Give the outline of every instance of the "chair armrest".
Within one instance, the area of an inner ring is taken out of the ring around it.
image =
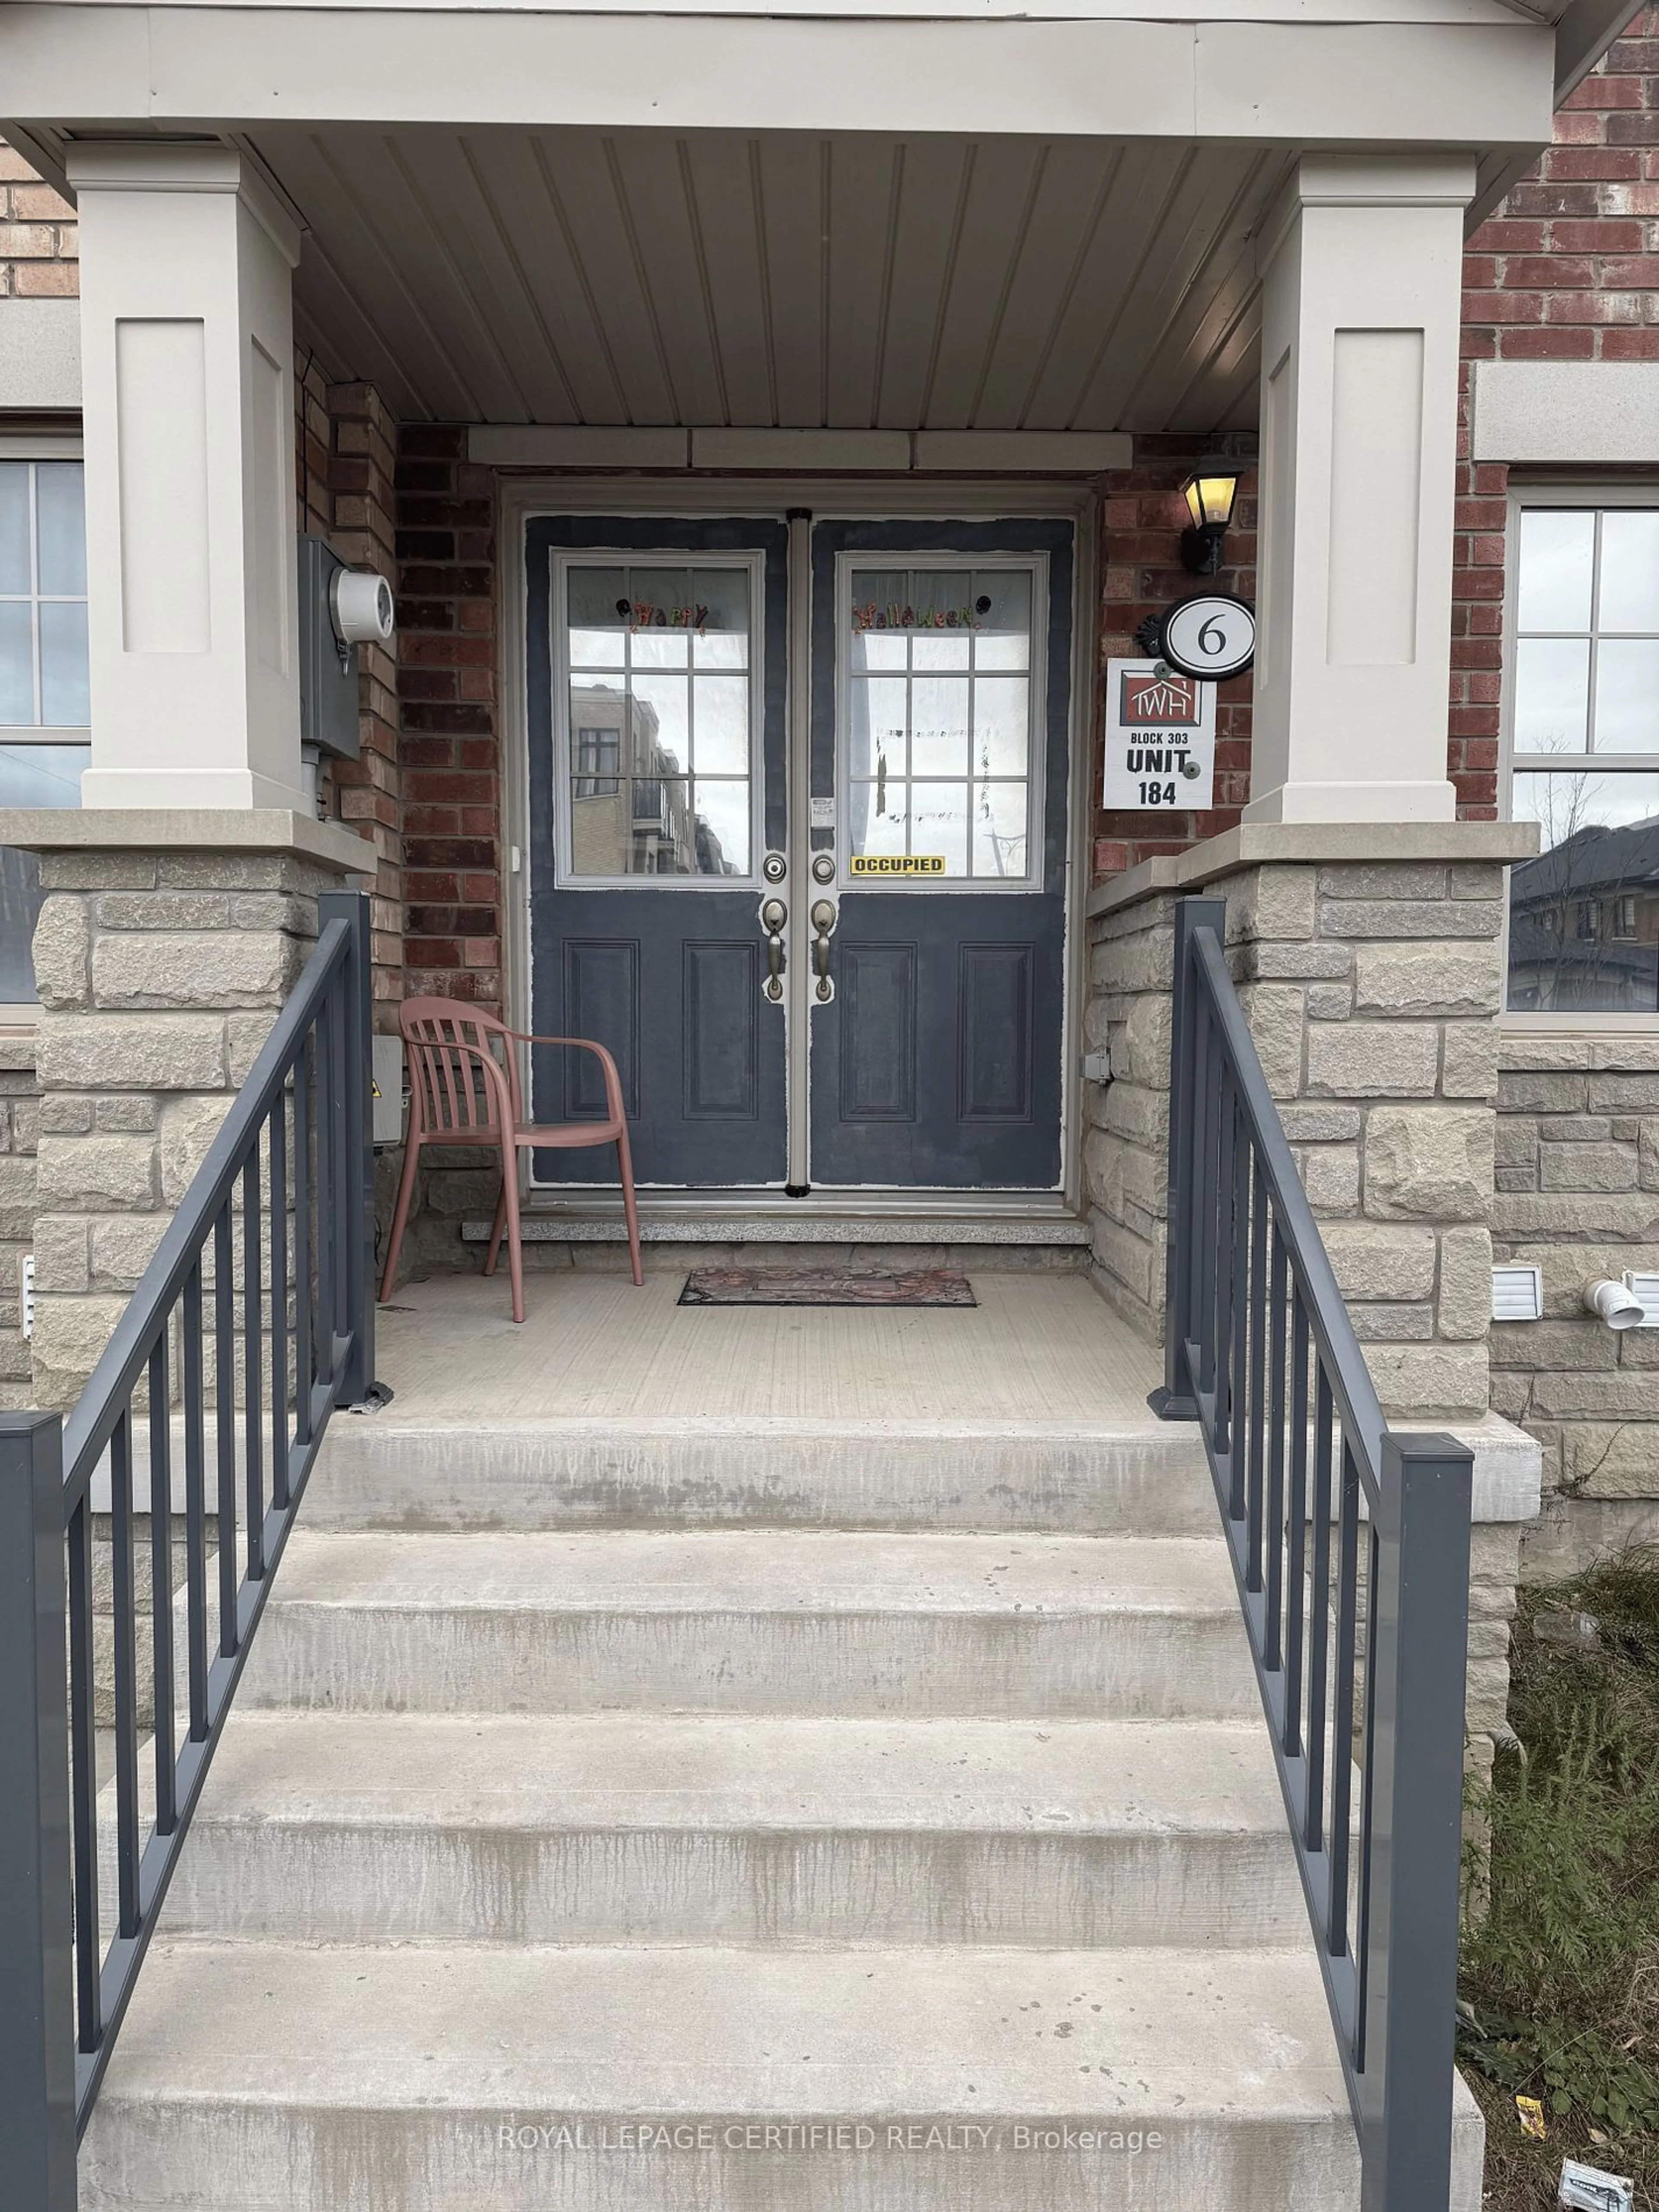
[[[611,1119],[621,1125],[626,1119],[618,1072],[613,1057],[606,1048],[595,1041],[585,1038],[514,1031],[508,1030],[504,1034],[517,1041],[535,1044],[556,1045],[586,1050],[595,1054],[600,1061],[606,1092],[607,1108]]]

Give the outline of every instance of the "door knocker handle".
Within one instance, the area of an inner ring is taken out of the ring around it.
[[[783,900],[769,897],[762,903],[759,920],[767,933],[768,977],[763,986],[764,994],[775,1004],[783,997],[783,975],[786,962],[783,933],[787,919],[787,910]]]
[[[831,934],[837,919],[836,908],[830,901],[820,899],[812,905],[810,916],[814,933],[813,958],[817,981],[815,995],[820,1002],[828,1002],[833,996],[834,988],[830,975]]]

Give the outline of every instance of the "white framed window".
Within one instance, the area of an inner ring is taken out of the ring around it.
[[[844,872],[856,861],[926,861],[930,872],[884,883],[884,889],[1028,890],[1041,883],[1045,708],[1041,641],[1047,635],[1047,557],[894,554],[841,554],[837,565],[837,816]]]
[[[79,440],[0,438],[0,807],[76,807],[89,750],[86,556],[82,470]],[[0,849],[0,1023],[28,1022],[36,1002],[30,945],[40,902],[37,865],[32,855]]]
[[[1620,1025],[1659,1017],[1659,488],[1635,485],[1512,486],[1505,621],[1503,785],[1510,817],[1540,824],[1540,854],[1510,871],[1506,1005],[1510,1013]]]
[[[758,556],[580,551],[555,556],[552,616],[560,881],[631,885],[645,879],[681,888],[726,887],[757,879],[760,716],[763,692],[758,617],[763,602],[763,568]]]

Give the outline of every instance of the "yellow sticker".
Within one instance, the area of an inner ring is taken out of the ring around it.
[[[946,872],[946,860],[944,855],[915,854],[902,855],[864,854],[851,856],[848,866],[852,877],[901,877],[941,876]]]
[[[1521,2128],[1524,2133],[1539,2139],[1547,2139],[1547,2134],[1543,2105],[1540,2100],[1518,2094],[1515,2100]]]

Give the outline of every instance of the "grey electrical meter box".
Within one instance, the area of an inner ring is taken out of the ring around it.
[[[356,759],[360,756],[358,658],[356,645],[342,642],[336,631],[334,615],[334,579],[346,566],[322,538],[303,535],[298,538],[298,594],[301,744],[337,758]]]

